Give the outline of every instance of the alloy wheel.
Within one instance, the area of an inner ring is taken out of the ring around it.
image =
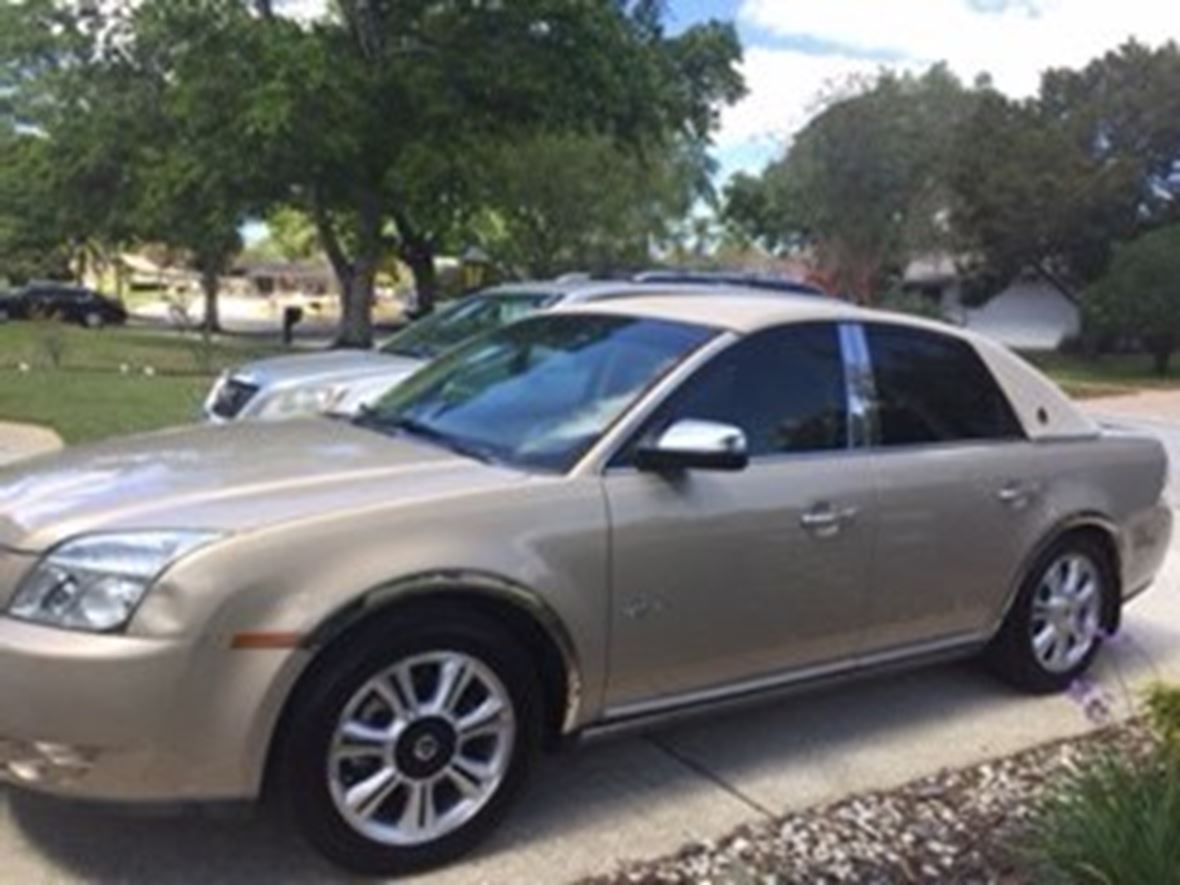
[[[1030,639],[1035,658],[1046,671],[1057,674],[1068,672],[1083,661],[1099,640],[1103,594],[1102,573],[1090,558],[1078,552],[1069,552],[1054,560],[1044,572],[1033,596],[1030,624]]]
[[[329,746],[327,774],[330,792],[337,811],[352,828],[368,839],[390,846],[410,847],[427,844],[457,830],[479,813],[495,795],[511,764],[517,727],[511,696],[499,677],[486,665],[470,654],[454,651],[437,651],[407,657],[371,678],[353,693],[343,708]]]

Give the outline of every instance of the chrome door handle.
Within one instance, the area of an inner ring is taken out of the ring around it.
[[[825,537],[837,534],[844,524],[854,520],[858,512],[855,507],[833,508],[828,505],[819,505],[803,514],[800,518],[800,523],[803,528],[821,537]]]
[[[996,493],[997,497],[1001,502],[1017,508],[1024,506],[1039,493],[1040,489],[1039,485],[1035,483],[1028,483],[1010,482],[1001,487]]]

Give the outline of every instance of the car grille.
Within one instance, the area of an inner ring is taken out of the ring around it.
[[[248,403],[259,390],[259,386],[231,377],[224,380],[217,390],[211,408],[212,413],[218,417],[225,419],[232,419],[238,416]]]

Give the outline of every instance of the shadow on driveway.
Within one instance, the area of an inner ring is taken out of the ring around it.
[[[687,841],[718,835],[769,810],[778,813],[827,793],[831,798],[859,787],[846,764],[870,747],[895,745],[890,735],[953,718],[969,721],[983,709],[1022,700],[970,666],[956,665],[869,681],[693,722],[640,737],[604,741],[544,760],[523,799],[491,842],[465,863],[436,874],[439,881],[561,881],[609,868],[612,861],[670,851]],[[0,795],[35,856],[27,859],[39,871],[94,881],[255,883],[262,880],[315,881],[340,877],[271,815],[244,808],[237,816],[190,811],[174,817],[157,817],[11,792]],[[902,781],[911,765],[897,767]],[[789,794],[779,801],[775,785]],[[0,868],[10,868],[1,855]]]

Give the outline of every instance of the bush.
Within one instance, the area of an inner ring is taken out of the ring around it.
[[[901,290],[894,290],[887,293],[881,297],[878,306],[882,309],[946,322],[946,318],[937,302],[916,292]]]
[[[1180,343],[1180,223],[1155,230],[1117,248],[1109,269],[1104,277],[1087,289],[1082,300],[1083,324],[1088,334],[1137,341],[1152,354],[1156,373],[1166,376],[1172,355]]]
[[[1169,885],[1180,882],[1180,689],[1159,686],[1151,690],[1147,705],[1154,742],[1145,753],[1120,754],[1110,750],[1101,752],[1051,792],[1036,815],[1030,839],[1030,856],[1039,881],[1078,885]]]

